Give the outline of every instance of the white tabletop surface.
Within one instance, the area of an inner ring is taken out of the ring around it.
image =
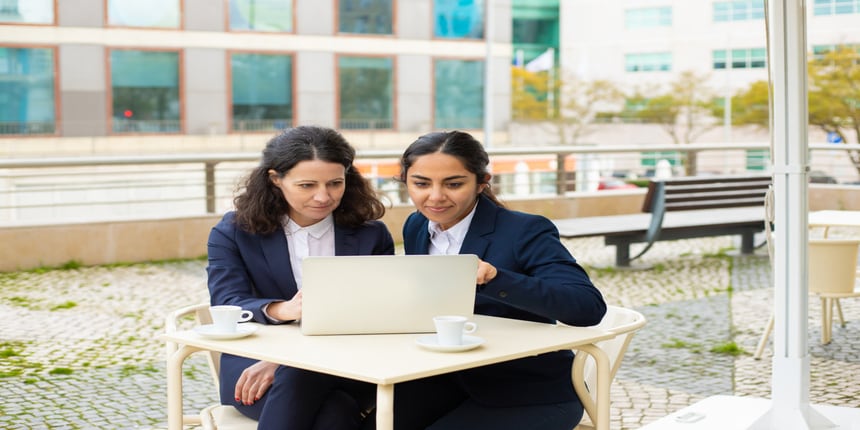
[[[205,338],[192,331],[182,331],[163,335],[161,339],[204,349],[219,351],[379,384],[391,384],[524,357],[592,343],[613,337],[600,329],[543,324],[511,319],[477,315],[472,318],[478,325],[477,331],[471,335],[483,338],[485,342],[477,348],[461,352],[439,352],[427,350],[416,344],[416,339],[427,334],[387,334],[375,335],[311,336],[301,335],[298,325],[265,325],[248,337],[230,340],[214,340]]]
[[[850,227],[855,226],[860,227],[860,211],[834,210],[822,210],[820,211],[813,211],[808,213],[808,221],[809,225],[814,227],[819,226],[837,226]]]
[[[694,404],[668,415],[639,429],[640,430],[750,430],[763,429],[772,430],[768,414],[772,406],[772,401],[762,398],[719,395],[706,398]],[[822,416],[834,426],[806,427],[798,421],[795,429],[806,428],[826,428],[830,430],[855,430],[860,429],[860,409],[820,405],[810,405],[812,411],[807,419],[812,420]]]

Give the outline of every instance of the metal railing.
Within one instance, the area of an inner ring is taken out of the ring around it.
[[[259,161],[259,153],[215,153],[203,154],[0,159],[0,225],[95,221],[100,220],[192,216],[224,212],[232,207],[232,199],[242,179]],[[653,175],[683,175],[691,153],[696,154],[698,174],[743,174],[753,172],[766,173],[770,165],[768,146],[765,142],[746,144],[713,144],[642,146],[588,146],[521,148],[490,148],[494,189],[503,199],[561,196],[579,192],[601,192],[629,182],[643,182]],[[846,151],[860,151],[860,145],[812,144],[810,148],[811,181],[859,185],[858,168],[851,163]],[[408,199],[401,183],[396,180],[400,151],[359,151],[356,165],[392,204],[408,204]]]

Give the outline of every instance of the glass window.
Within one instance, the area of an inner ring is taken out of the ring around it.
[[[231,54],[232,96],[232,130],[279,130],[292,126],[293,112],[292,77],[292,57],[288,55],[250,54]]]
[[[635,54],[627,54],[625,57],[625,70],[629,72],[658,71],[671,71],[672,53],[637,53]]]
[[[446,60],[436,60],[435,65],[434,77],[435,93],[435,106],[434,127],[439,128],[470,128],[475,129],[483,127],[484,61]]]
[[[55,102],[54,49],[50,48],[13,48],[0,46],[0,135],[15,134],[47,134],[55,132],[56,107]]]
[[[766,170],[770,165],[770,151],[766,150],[746,150],[745,153],[746,165],[746,169],[752,171],[761,171]]]
[[[112,26],[139,27],[174,28],[180,28],[180,0],[149,0],[145,1],[135,0],[108,0],[108,23]]]
[[[752,49],[735,49],[731,50],[731,68],[737,69],[756,68],[765,68],[767,56],[766,48],[754,48]],[[727,50],[713,50],[713,69],[725,69],[727,66]]]
[[[338,63],[339,71],[339,107],[340,123],[339,127],[345,129],[389,129],[393,127],[393,59],[387,58],[340,57]]]
[[[339,32],[346,33],[369,34],[392,34],[393,12],[392,0],[340,0],[338,20]]]
[[[17,23],[40,24],[54,24],[54,0],[2,0],[0,3],[0,23]]]
[[[152,133],[180,131],[179,66],[179,54],[175,52],[124,50],[115,50],[110,52],[110,65],[112,108],[112,131],[117,132],[148,132]]]
[[[657,7],[655,8],[650,8],[630,9],[625,11],[625,24],[627,29],[636,29],[662,27],[667,27],[672,25],[672,7]]]
[[[713,3],[713,18],[714,22],[722,22],[764,19],[764,0],[737,0],[735,1],[717,1]]]
[[[293,32],[293,0],[229,0],[229,25],[231,30],[239,30],[269,32]]]
[[[824,15],[845,14],[860,13],[860,0],[815,0],[814,5],[814,15]]]
[[[712,52],[713,60],[713,69],[726,69],[726,50],[715,50]]]
[[[659,160],[663,160],[664,159],[669,161],[670,165],[674,166],[678,166],[682,165],[682,156],[680,152],[676,151],[647,151],[641,153],[640,162],[641,166],[655,168]]]
[[[461,38],[482,39],[484,36],[484,0],[434,0],[434,33],[436,37],[445,38]]]

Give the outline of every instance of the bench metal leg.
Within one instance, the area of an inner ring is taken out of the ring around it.
[[[630,243],[619,243],[615,245],[616,249],[616,267],[630,267]]]
[[[754,233],[750,232],[750,233],[742,233],[741,252],[743,254],[753,254],[755,249],[754,238]]]

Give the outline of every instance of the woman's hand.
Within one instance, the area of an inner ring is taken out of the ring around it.
[[[480,259],[477,274],[477,285],[481,285],[485,284],[489,282],[495,278],[497,274],[497,269],[492,265]]]
[[[277,369],[278,364],[260,361],[245,369],[237,381],[234,394],[236,401],[246,405],[251,405],[261,398],[266,391],[273,383],[275,370]]]
[[[267,314],[271,317],[283,321],[289,321],[301,319],[302,303],[302,292],[300,291],[291,299],[287,301],[272,302],[266,309]]]

